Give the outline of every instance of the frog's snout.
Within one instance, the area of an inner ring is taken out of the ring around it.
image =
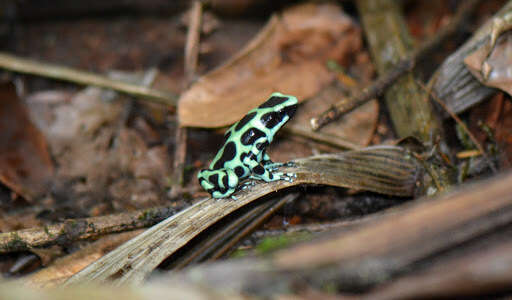
[[[284,108],[285,114],[291,118],[293,117],[297,109],[298,105],[296,104],[292,105],[291,105]]]

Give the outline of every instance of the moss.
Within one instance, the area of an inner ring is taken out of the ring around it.
[[[155,215],[155,213],[151,212],[153,211],[149,209],[144,211],[136,218],[140,221],[146,221],[154,219]]]
[[[244,249],[238,249],[234,251],[231,255],[232,258],[242,258],[248,256],[248,251]]]
[[[51,238],[55,237],[54,236],[49,230],[47,226],[42,227],[44,228],[44,232]]]
[[[69,223],[69,225],[72,226],[70,227],[74,229],[75,228],[78,226],[78,222],[75,221],[77,220],[70,220]]]
[[[280,249],[285,248],[290,245],[295,243],[309,239],[311,236],[311,234],[306,232],[297,232],[295,233],[284,234],[276,237],[268,237],[262,240],[256,247],[256,251],[261,254],[274,251]]]
[[[14,233],[11,234],[11,241],[10,241],[5,245],[4,249],[9,250],[16,250],[27,249],[29,248],[28,244],[24,241],[22,239],[18,234],[14,232]]]

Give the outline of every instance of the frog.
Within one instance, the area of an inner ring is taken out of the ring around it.
[[[241,120],[234,124],[225,132],[223,145],[210,164],[208,169],[202,169],[197,175],[200,185],[214,198],[230,198],[237,199],[233,194],[240,189],[244,189],[256,183],[251,181],[240,187],[241,182],[246,179],[258,180],[268,182],[283,180],[291,182],[296,178],[296,173],[289,173],[277,172],[278,168],[285,166],[292,166],[294,163],[274,163],[267,154],[266,149],[274,139],[276,134],[294,115],[298,106],[297,97],[274,92],[267,100],[257,107],[249,111]]]

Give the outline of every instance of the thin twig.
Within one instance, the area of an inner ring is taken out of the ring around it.
[[[377,216],[373,215],[367,215],[363,217],[358,219],[337,221],[321,223],[304,224],[296,225],[285,227],[281,229],[259,230],[253,233],[252,237],[258,241],[268,237],[275,237],[289,234],[306,233],[317,233],[350,230],[376,220]]]
[[[443,101],[428,88],[420,82],[418,80],[417,83],[427,94],[427,95],[431,95],[434,100],[460,125],[462,129],[469,137],[478,149],[482,155],[489,165],[489,166],[494,173],[497,173],[497,170],[494,164],[485,151],[483,147],[476,138],[469,130],[465,124],[455,113],[451,111]]]
[[[91,85],[114,90],[124,93],[143,98],[145,100],[174,107],[177,103],[177,96],[169,92],[154,89],[117,80],[111,79],[105,76],[75,69],[52,64],[39,62],[32,60],[12,55],[4,52],[0,52],[0,68],[16,72],[31,74],[75,83],[85,85]]]
[[[188,86],[191,83],[196,75],[199,50],[199,45],[201,29],[202,17],[202,5],[201,1],[197,0],[193,2],[189,16],[189,29],[187,34],[187,38],[185,48],[185,77]]]
[[[185,75],[187,88],[191,84],[196,75],[198,58],[201,27],[202,19],[202,5],[201,1],[197,0],[192,3],[189,18],[189,24],[185,49]],[[177,146],[175,152],[172,180],[171,197],[175,197],[180,194],[184,179],[184,172],[187,148],[188,131],[186,127],[178,127],[176,130],[175,141]]]
[[[175,135],[175,141],[176,147],[174,155],[173,168],[172,180],[171,193],[170,197],[174,198],[183,192],[184,176],[184,172],[186,157],[187,147],[188,133],[188,129],[185,127],[177,127]]]
[[[181,207],[158,207],[134,212],[112,215],[78,219],[71,219],[60,223],[39,227],[4,233],[0,233],[0,253],[5,253],[17,251],[25,251],[35,247],[40,247],[58,244],[60,245],[67,244],[73,241],[86,239],[112,233],[121,232],[151,226],[172,215],[182,209]]]
[[[392,70],[378,77],[371,85],[364,89],[359,93],[353,96],[343,100],[337,103],[317,117],[311,119],[311,126],[315,131],[338,118],[342,115],[383,94],[399,77],[412,70],[420,60],[424,59],[427,54],[439,47],[444,40],[455,33],[461,25],[473,12],[480,0],[470,0],[464,1],[451,22],[440,30],[437,34],[426,42],[419,48],[412,53],[408,58],[399,61]]]

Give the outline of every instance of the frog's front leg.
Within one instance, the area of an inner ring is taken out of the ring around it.
[[[262,165],[263,165],[265,169],[269,170],[271,172],[276,170],[281,167],[291,167],[295,166],[295,163],[291,162],[287,162],[283,163],[277,162],[277,163],[272,161],[266,152],[264,152],[263,156]]]
[[[253,160],[248,163],[248,165],[251,171],[251,175],[249,176],[251,179],[262,180],[266,182],[269,182],[281,180],[285,180],[291,182],[296,178],[296,174],[292,173],[274,172],[264,167],[262,163],[258,163],[257,161]]]

